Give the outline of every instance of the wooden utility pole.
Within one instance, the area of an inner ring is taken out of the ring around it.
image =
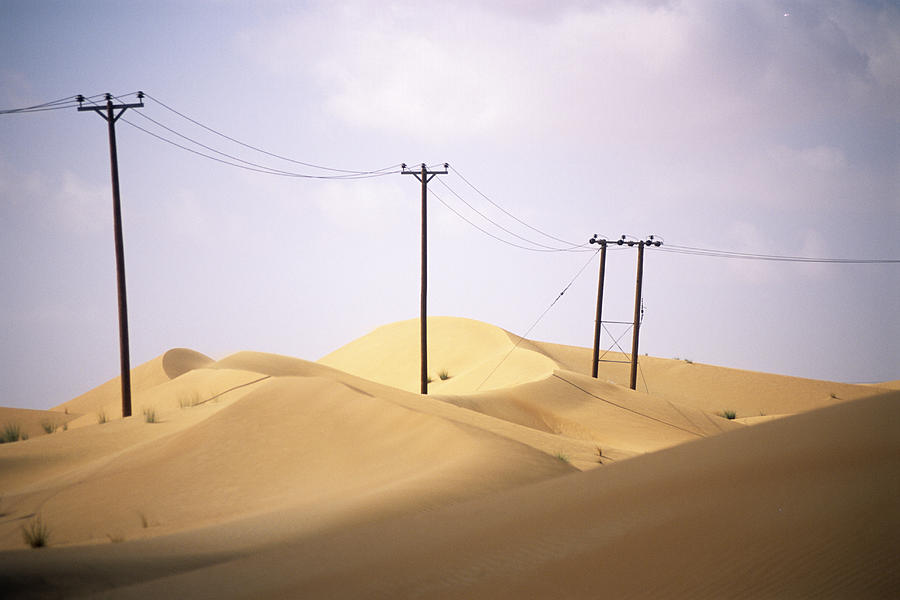
[[[643,255],[645,246],[661,246],[663,242],[655,240],[652,235],[645,241],[634,242],[630,241],[626,243],[630,246],[638,245],[638,249],[634,312],[630,378],[630,389],[636,390],[639,343],[639,336],[641,320],[641,302],[643,271]]]
[[[143,92],[138,92],[137,96],[140,102],[128,104],[114,104],[112,94],[106,93],[106,106],[82,106],[85,99],[81,94],[77,98],[79,104],[78,111],[92,111],[97,113],[107,122],[110,152],[114,229],[117,275],[120,352],[122,409],[123,419],[132,415],[129,343],[123,238],[115,127],[115,123],[128,108],[143,108]]]
[[[444,163],[442,171],[429,171],[426,164],[422,163],[419,170],[407,170],[405,162],[402,166],[402,174],[413,175],[421,182],[421,281],[420,304],[420,350],[421,354],[420,369],[420,394],[427,394],[428,386],[427,359],[427,184],[436,175],[447,174],[448,163]]]
[[[602,324],[602,310],[605,274],[605,267],[607,243],[607,239],[599,239],[597,235],[588,241],[592,244],[596,243],[600,245],[600,259],[598,279],[598,288],[595,327],[593,347],[592,370],[592,378],[598,378],[598,370],[601,330]]]
[[[630,383],[630,389],[636,390],[637,370],[639,335],[641,311],[641,299],[643,268],[643,261],[644,241],[638,243],[637,269],[635,293],[635,301],[633,327],[633,334],[631,358]]]

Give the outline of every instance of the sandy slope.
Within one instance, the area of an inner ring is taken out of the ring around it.
[[[546,378],[558,369],[589,375],[592,356],[591,349],[528,340],[487,324],[462,318],[441,317],[429,319],[429,372],[433,380],[428,391],[435,394],[462,394],[499,389]],[[680,360],[641,356],[638,390],[683,405],[688,405],[713,414],[735,409],[739,417],[797,413],[875,394],[879,391],[868,386],[807,379],[726,368]],[[387,385],[418,392],[419,338],[418,320],[414,319],[384,326],[322,358],[319,362]],[[628,356],[606,351],[600,364],[598,380],[628,387],[630,375]],[[446,368],[451,378],[441,382],[437,373]]]
[[[7,425],[21,434],[30,438],[47,434],[47,428],[52,432],[68,427],[70,422],[74,420],[78,415],[70,414],[54,410],[37,410],[0,407],[0,435],[3,435]]]
[[[436,393],[460,393],[501,388],[545,377],[558,367],[557,363],[540,353],[523,348],[509,354],[515,344],[508,333],[494,326],[468,319],[449,317],[429,318],[429,374],[433,381],[430,391]],[[412,392],[419,392],[419,376],[420,353],[419,344],[419,319],[413,319],[384,326],[320,359],[320,363],[381,383]],[[444,369],[452,378],[444,381],[438,377]],[[500,367],[495,368],[505,358]]]
[[[452,376],[444,382],[436,377],[428,397],[407,391],[417,389],[417,321],[383,327],[316,362],[247,351],[216,361],[187,349],[173,350],[135,369],[134,418],[118,419],[118,380],[111,381],[53,410],[72,419],[68,430],[0,446],[0,588],[14,597],[49,597],[93,593],[111,597],[491,597],[795,597],[799,596],[886,597],[899,590],[896,561],[900,523],[900,394],[882,388],[819,382],[641,357],[651,394],[621,386],[622,364],[604,364],[599,380],[588,377],[590,350],[524,340],[490,325],[463,319],[441,318],[430,321],[432,363]],[[20,529],[37,514],[51,527],[51,549],[25,549]],[[724,408],[736,409],[741,418],[731,422],[715,414]],[[157,423],[144,422],[143,410],[154,410]],[[114,418],[97,424],[100,410]]]

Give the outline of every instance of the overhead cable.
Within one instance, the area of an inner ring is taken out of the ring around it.
[[[455,196],[458,200],[462,202],[486,221],[508,234],[525,242],[544,249],[544,251],[554,251],[554,252],[574,250],[579,247],[583,248],[586,244],[578,246],[563,248],[547,245],[522,236],[508,229],[495,221],[476,208],[442,180],[437,181]]]
[[[70,108],[77,105],[76,96],[68,96],[68,97],[40,104],[24,107],[0,110],[0,114],[11,114],[37,112]]]
[[[374,175],[399,167],[399,164],[380,169],[364,171],[335,168],[297,160],[286,156],[271,152],[239,140],[223,133],[196,120],[175,109],[152,95],[145,93],[146,97],[155,102],[164,108],[182,118],[218,136],[244,147],[266,155],[275,158],[303,166],[332,172],[356,175]]]
[[[900,259],[871,259],[849,258],[830,258],[793,256],[751,253],[717,250],[669,244],[660,248],[660,251],[687,255],[706,256],[720,258],[782,262],[807,263],[857,264],[900,264]]]
[[[459,177],[471,188],[483,198],[511,218],[528,228],[548,238],[568,245],[574,247],[580,245],[575,243],[549,234],[527,223],[514,215],[505,209],[499,204],[493,200],[476,187],[464,176],[455,168],[451,165],[450,170]]]
[[[455,209],[442,198],[432,190],[429,194],[438,199],[439,202],[461,219],[473,227],[492,238],[500,242],[513,247],[534,252],[591,252],[590,248],[572,249],[554,249],[534,248],[522,245],[502,238],[488,231],[472,221]]]
[[[526,338],[560,299],[562,298],[565,293],[574,283],[600,251],[596,249],[590,257],[549,305],[538,317],[527,330],[519,339],[509,351],[488,374],[476,388],[476,392],[481,388]]]

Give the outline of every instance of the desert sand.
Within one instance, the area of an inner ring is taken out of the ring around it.
[[[0,408],[0,428],[14,422],[29,439],[0,445],[0,597],[21,598],[880,598],[900,598],[900,393],[898,383],[854,385],[744,371],[680,360],[642,356],[638,391],[627,389],[629,368],[620,354],[607,353],[597,379],[589,377],[591,350],[527,340],[491,325],[454,317],[429,318],[430,395],[418,395],[418,319],[384,326],[316,361],[245,351],[217,361],[192,350],[176,349],[133,369],[133,417],[122,419],[117,378],[47,411]],[[30,549],[22,534],[38,517],[49,533],[48,548]]]

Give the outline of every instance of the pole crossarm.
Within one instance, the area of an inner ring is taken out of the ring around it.
[[[77,110],[80,112],[87,112],[92,111],[97,113],[108,122],[112,111],[118,110],[119,112],[111,117],[113,123],[118,120],[127,109],[132,108],[144,108],[143,98],[144,96],[143,91],[136,94],[141,101],[137,103],[112,104],[112,94],[106,93],[106,104],[98,106],[82,106],[85,99],[84,95],[79,95],[75,98],[79,103]]]
[[[436,175],[441,175],[448,174],[449,163],[443,163],[443,170],[435,171],[437,170],[429,170],[423,162],[417,170],[408,169],[406,163],[401,163],[401,174],[414,176],[421,182],[424,176],[426,178],[425,183],[428,183]]]
[[[421,164],[418,170],[407,169],[407,165],[403,162],[401,173],[407,175],[413,175],[421,184],[421,281],[420,304],[420,350],[421,354],[420,369],[420,394],[427,394],[428,386],[427,361],[427,187],[428,183],[434,176],[448,173],[449,163],[443,163],[443,170],[429,170],[425,163]]]

